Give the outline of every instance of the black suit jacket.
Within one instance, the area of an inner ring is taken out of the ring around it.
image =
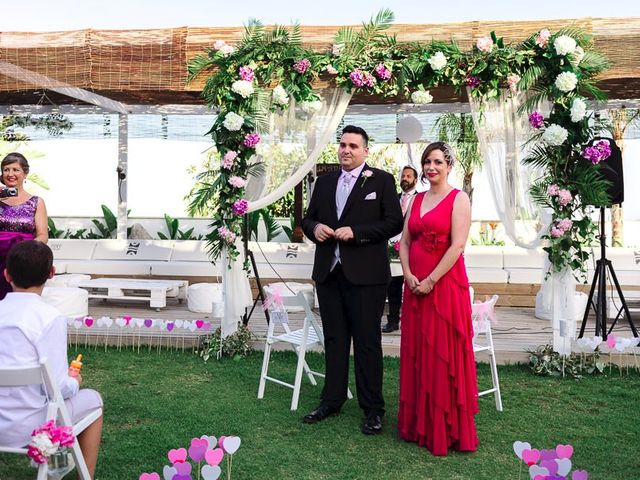
[[[341,171],[318,177],[308,209],[302,221],[302,225],[305,235],[316,244],[316,248],[312,278],[317,282],[324,282],[329,274],[334,255],[337,240],[331,239],[319,243],[312,232],[318,223],[323,223],[334,229],[345,226],[351,227],[355,239],[340,244],[340,256],[343,273],[350,282],[356,285],[368,285],[387,284],[390,279],[390,272],[387,245],[388,239],[401,232],[403,225],[403,218],[396,190],[394,177],[387,172],[365,165],[362,172],[369,170],[373,173],[368,179],[361,174],[357,180],[345,205],[341,218],[337,218],[336,203],[336,190]]]

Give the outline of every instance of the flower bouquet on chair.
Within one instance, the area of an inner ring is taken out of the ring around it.
[[[28,450],[27,454],[31,460],[32,465],[37,468],[42,464],[48,463],[48,474],[49,478],[61,478],[75,468],[73,461],[70,457],[68,450],[75,442],[75,438],[72,432],[72,427],[68,426],[56,426],[55,420],[49,420],[32,432],[32,439],[28,446]]]

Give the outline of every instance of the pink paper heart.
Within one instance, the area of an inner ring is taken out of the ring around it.
[[[540,467],[545,468],[549,471],[549,475],[554,476],[555,476],[558,470],[558,464],[557,464],[555,459],[551,460],[542,460],[540,463]]]
[[[190,475],[191,471],[192,471],[192,467],[191,463],[187,462],[181,462],[179,463],[175,463],[172,467],[176,469],[178,475]]]
[[[224,440],[226,437],[227,436],[220,436],[218,440],[218,445],[222,448],[223,448],[223,444]]]
[[[588,480],[588,472],[584,470],[577,470],[572,473],[572,480]]]
[[[199,330],[200,329],[203,327],[204,323],[204,321],[200,319],[198,320],[196,320],[196,326]]]
[[[540,451],[540,461],[545,460],[553,460],[557,458],[557,454],[555,450],[556,449],[543,449],[541,450]]]
[[[207,450],[205,453],[205,461],[210,465],[214,466],[219,465],[221,461],[224,456],[224,451],[220,448],[216,448],[212,450]]]
[[[89,317],[85,317],[84,322],[87,327],[91,327],[92,326],[94,322],[93,318]]]
[[[126,324],[127,326],[131,322],[132,318],[131,316],[124,316],[122,317]]]
[[[209,322],[205,322],[203,326],[205,331],[211,331],[212,327],[212,324]]]
[[[155,473],[142,473],[139,478],[139,480],[160,480],[160,478],[159,474],[154,472]]]
[[[571,458],[571,457],[573,453],[573,447],[570,445],[564,445],[560,444],[558,445],[557,445],[555,450],[557,454],[558,458],[562,459],[563,458]]]
[[[187,457],[187,451],[184,447],[179,449],[173,449],[168,452],[168,458],[171,463],[174,464],[182,462],[186,462],[185,461]]]
[[[189,455],[195,462],[199,462],[203,460],[206,451],[208,447],[208,440],[203,440],[199,438],[194,438],[191,440],[191,444],[188,450]]]
[[[612,349],[615,347],[616,343],[615,337],[614,334],[610,334],[607,338],[606,343],[609,348]]]
[[[537,475],[532,479],[535,480],[546,480],[547,477],[542,475]]]
[[[522,455],[522,460],[529,466],[531,466],[537,463],[540,458],[540,454],[539,450],[535,449],[530,449],[532,450],[523,450]]]

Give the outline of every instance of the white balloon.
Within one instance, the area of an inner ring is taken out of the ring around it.
[[[401,117],[396,126],[396,135],[399,140],[404,143],[412,143],[417,142],[421,138],[423,131],[422,125],[416,117],[409,115]]]

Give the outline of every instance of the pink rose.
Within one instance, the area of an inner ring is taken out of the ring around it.
[[[300,74],[303,74],[307,72],[311,66],[311,62],[307,59],[305,58],[295,62],[293,66],[294,70]]]
[[[535,43],[541,48],[545,48],[547,45],[551,34],[549,30],[545,28],[545,29],[540,30],[540,31],[536,37]]]
[[[488,36],[486,36],[478,39],[476,45],[478,49],[479,50],[485,53],[491,53],[495,45],[493,42],[492,38]]]
[[[228,151],[224,156],[221,161],[221,167],[225,169],[229,170],[233,167],[234,161],[238,155],[235,151]]]
[[[569,191],[565,189],[562,189],[558,191],[558,198],[559,203],[563,206],[565,206],[570,203],[573,199],[572,195],[571,195],[570,191]]]
[[[257,133],[251,133],[246,135],[243,141],[243,145],[246,147],[251,148],[255,147],[260,141],[261,139],[259,134]]]
[[[248,81],[250,82],[254,80],[255,76],[254,72],[252,68],[248,66],[243,66],[239,67],[239,76],[240,76],[242,80]]]
[[[383,63],[379,63],[381,64],[376,65],[375,70],[376,75],[382,80],[387,80],[391,78],[392,74],[391,70],[386,67]]]

